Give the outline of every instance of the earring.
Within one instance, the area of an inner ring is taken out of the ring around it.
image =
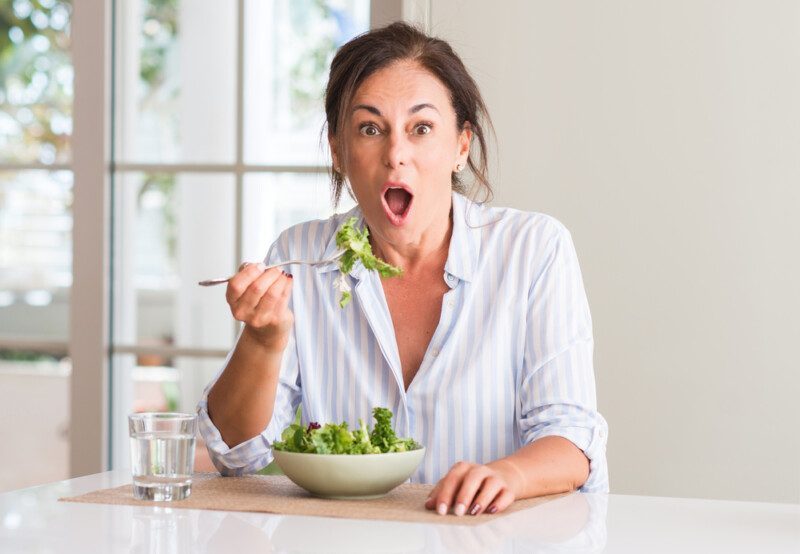
[[[462,170],[463,166],[461,163],[458,163],[456,166],[456,172],[460,172]]]
[[[338,167],[334,167],[335,172],[340,173],[341,173],[341,171],[340,167],[336,166]]]

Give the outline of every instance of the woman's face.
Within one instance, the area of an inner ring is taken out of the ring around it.
[[[421,244],[426,237],[441,240],[440,234],[448,231],[451,200],[451,174],[459,163],[465,166],[471,137],[470,129],[457,130],[456,115],[447,89],[435,76],[415,63],[405,61],[396,63],[373,74],[360,85],[354,97],[351,110],[343,118],[346,159],[338,160],[336,145],[331,143],[335,163],[347,177],[373,236],[397,248]]]

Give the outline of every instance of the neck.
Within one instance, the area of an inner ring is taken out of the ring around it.
[[[451,212],[443,224],[425,231],[416,242],[404,244],[390,244],[370,234],[370,242],[374,254],[388,263],[403,268],[406,275],[413,274],[419,270],[435,265],[444,267],[448,254],[453,225]]]

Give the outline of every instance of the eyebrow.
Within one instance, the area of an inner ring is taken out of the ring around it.
[[[360,109],[363,109],[379,117],[383,117],[379,109],[373,106],[364,104],[358,104],[353,107],[352,112],[353,113]],[[409,114],[413,114],[418,112],[426,108],[430,108],[438,112],[440,111],[432,104],[428,103],[422,103],[416,105],[409,109]]]

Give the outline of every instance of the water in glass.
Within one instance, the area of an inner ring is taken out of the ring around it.
[[[193,416],[174,414],[136,414],[131,417],[131,427],[130,438],[134,496],[138,499],[165,501],[182,499],[190,496],[195,448],[195,431],[196,421]]]

